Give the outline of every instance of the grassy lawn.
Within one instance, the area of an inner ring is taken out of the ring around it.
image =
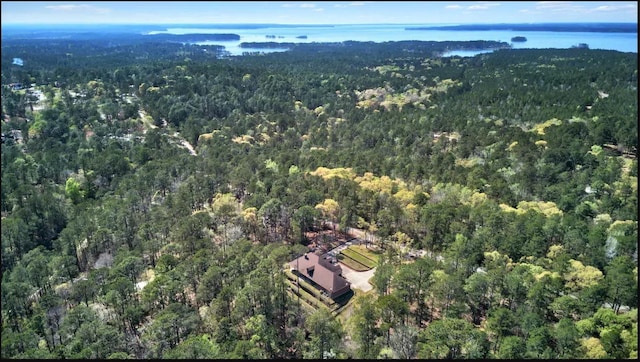
[[[301,299],[316,309],[322,307],[327,308],[327,306],[315,297],[302,288],[298,289],[295,285],[292,284],[290,288],[290,289],[294,295],[294,299],[297,299],[298,292],[299,294]]]
[[[341,252],[341,254],[353,259],[363,265],[364,265],[370,269],[375,267],[377,265],[376,261],[372,260],[365,256],[352,249],[346,249]]]
[[[371,269],[357,261],[342,253],[338,254],[338,259],[347,266],[352,269],[359,272],[363,271],[367,271]]]
[[[381,252],[377,251],[374,251],[362,245],[352,245],[348,247],[348,248],[360,254],[377,263],[379,259]]]
[[[302,288],[316,298],[319,299],[329,307],[334,307],[332,306],[336,303],[332,299],[326,296],[322,295],[320,291],[312,285],[301,279],[300,279],[299,283]]]
[[[305,301],[303,297],[301,297],[300,300],[301,303],[300,304],[307,312],[312,313],[316,311],[317,309],[307,302]],[[296,294],[290,290],[287,291],[287,292],[292,299],[296,301],[297,301],[297,297],[298,298]]]

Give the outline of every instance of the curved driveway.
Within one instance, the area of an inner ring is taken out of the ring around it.
[[[367,281],[374,275],[376,268],[363,272],[358,272],[348,267],[342,263],[340,263],[342,270],[342,275],[351,283],[351,287],[367,292],[374,287]]]

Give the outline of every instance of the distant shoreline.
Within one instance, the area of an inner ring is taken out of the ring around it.
[[[440,24],[436,25],[426,24],[410,24],[406,23],[394,24],[390,23],[384,24],[264,24],[233,23],[215,24],[208,23],[198,24],[187,24],[181,23],[169,24],[165,23],[151,24],[121,24],[117,23],[87,24],[16,24],[12,23],[2,24],[2,29],[30,29],[39,30],[48,29],[57,30],[98,29],[105,30],[116,29],[120,31],[129,30],[165,31],[169,28],[228,29],[254,29],[277,28],[330,28],[348,26],[377,26],[404,25],[406,30],[519,30],[530,31],[603,32],[614,32],[637,33],[637,23],[615,23],[596,22],[592,23],[506,23],[484,24]]]
[[[463,25],[441,26],[413,27],[408,27],[404,30],[449,30],[472,31],[507,30],[520,31],[539,31],[562,32],[586,32],[609,33],[637,33],[638,28],[637,23],[542,23],[538,24],[471,24]]]
[[[77,26],[26,25],[18,26],[3,24],[1,36],[3,43],[24,42],[32,42],[44,39],[54,41],[97,41],[104,42],[110,46],[136,44],[147,41],[188,43],[225,49],[229,54],[242,55],[249,49],[262,45],[267,52],[278,51],[284,47],[290,48],[289,44],[261,44],[276,41],[286,43],[342,43],[350,41],[363,42],[436,41],[477,41],[482,39],[507,43],[516,36],[526,37],[526,42],[509,42],[515,48],[569,48],[581,43],[589,44],[590,49],[603,49],[637,53],[637,34],[629,31],[637,28],[637,24],[583,23],[545,24],[448,24],[444,23],[422,24],[410,24],[382,24],[378,26],[353,25],[297,26],[285,26],[257,24],[206,24],[191,28],[183,28],[186,24],[176,24],[172,27],[167,24],[145,25],[116,25],[96,24]],[[616,32],[620,27],[629,32]],[[532,26],[534,31],[522,30]],[[489,31],[466,30],[476,28]],[[578,32],[578,30],[590,30],[590,32]]]

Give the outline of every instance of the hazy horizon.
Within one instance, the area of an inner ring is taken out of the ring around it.
[[[637,1],[523,1],[515,2],[481,1],[392,2],[388,1],[318,1],[260,2],[252,1],[164,2],[126,1],[120,2],[98,1],[76,2],[44,1],[29,2],[19,1],[2,1],[2,26],[28,25],[33,26],[72,25],[155,25],[159,26],[174,25],[257,25],[304,26],[410,24],[423,25],[470,24],[607,23],[637,23]]]
[[[593,21],[573,21],[571,22],[506,22],[484,23],[409,23],[366,23],[302,24],[262,23],[36,23],[14,23],[2,24],[2,26],[19,27],[19,26],[30,27],[54,27],[77,26],[82,27],[105,26],[127,26],[164,27],[168,26],[177,27],[214,27],[231,28],[235,26],[242,26],[265,27],[273,26],[286,27],[315,27],[356,26],[414,25],[427,26],[447,26],[470,25],[539,25],[554,24],[554,25],[563,24],[635,24],[635,22],[615,22]]]

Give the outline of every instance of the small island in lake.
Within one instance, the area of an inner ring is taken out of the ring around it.
[[[589,48],[588,44],[584,43],[579,43],[578,45],[574,45],[570,47],[572,48],[585,49],[589,49]]]
[[[514,36],[516,37],[512,37],[511,40],[513,42],[526,42],[527,40],[527,38],[523,36]]]
[[[180,34],[158,33],[160,34],[146,35],[142,35],[139,37],[151,37],[157,41],[180,42],[191,42],[214,41],[236,41],[240,40],[240,36],[237,34],[214,34],[202,33],[184,34]],[[129,36],[128,39],[134,39],[134,36]]]

